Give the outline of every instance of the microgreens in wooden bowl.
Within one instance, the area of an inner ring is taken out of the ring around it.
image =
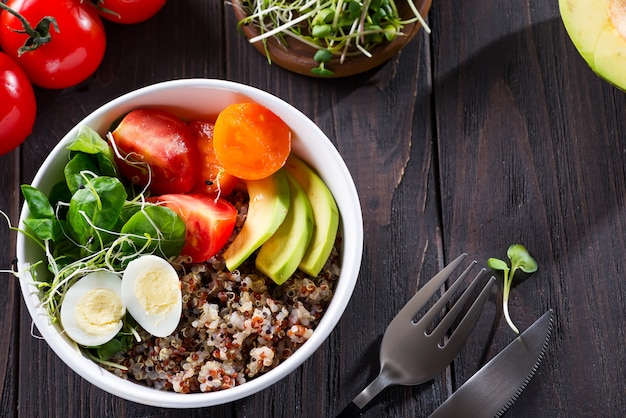
[[[232,0],[233,9],[238,22],[238,26],[258,51],[267,56],[269,62],[303,75],[318,77],[344,77],[364,72],[381,65],[401,50],[422,27],[429,34],[430,30],[423,18],[430,8],[432,0]]]

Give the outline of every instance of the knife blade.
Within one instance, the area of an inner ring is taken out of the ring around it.
[[[432,413],[429,418],[467,417],[476,418],[483,418],[500,417],[513,403],[517,399],[536,371],[543,357],[548,344],[552,326],[552,318],[553,310],[550,309],[469,379]]]

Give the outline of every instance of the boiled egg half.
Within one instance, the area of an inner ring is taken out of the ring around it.
[[[60,317],[62,325],[67,335],[77,343],[86,346],[99,346],[109,341],[119,332],[123,325],[123,318],[126,312],[121,296],[122,279],[117,275],[106,271],[97,271],[88,274],[80,279],[68,289],[61,304]]]
[[[168,261],[155,255],[143,255],[129,263],[123,274],[121,291],[122,301],[128,311],[141,327],[154,336],[163,337],[170,335],[174,332],[179,323],[182,311],[182,298],[178,274]]]

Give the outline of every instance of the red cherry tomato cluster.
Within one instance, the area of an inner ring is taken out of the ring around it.
[[[150,18],[162,8],[166,0],[8,0],[0,5],[0,98],[0,155],[7,153],[20,145],[31,132],[35,121],[36,103],[32,85],[52,89],[61,89],[79,84],[94,73],[102,61],[106,46],[105,30],[101,18],[124,24],[138,23]]]

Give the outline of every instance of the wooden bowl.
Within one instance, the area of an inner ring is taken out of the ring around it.
[[[348,57],[341,63],[339,57],[334,57],[325,64],[325,68],[332,70],[333,74],[324,78],[335,78],[349,76],[365,72],[382,64],[399,52],[404,46],[408,44],[419,31],[422,25],[418,22],[404,25],[402,31],[405,36],[398,36],[390,42],[386,42],[376,47],[370,51],[373,56],[369,57],[362,54]],[[266,39],[267,51],[262,41],[251,44],[263,55],[269,54],[272,63],[291,71],[306,76],[319,77],[312,73],[311,69],[320,66],[313,58],[316,50],[308,45],[298,41],[294,38],[289,38],[289,44],[287,48],[273,37]],[[238,22],[247,17],[240,0],[232,0],[233,10]],[[426,17],[431,5],[431,0],[413,0],[422,17]],[[406,1],[400,0],[398,4],[399,15],[406,19],[414,16]],[[260,34],[258,29],[252,25],[241,25],[240,27],[248,40]]]

